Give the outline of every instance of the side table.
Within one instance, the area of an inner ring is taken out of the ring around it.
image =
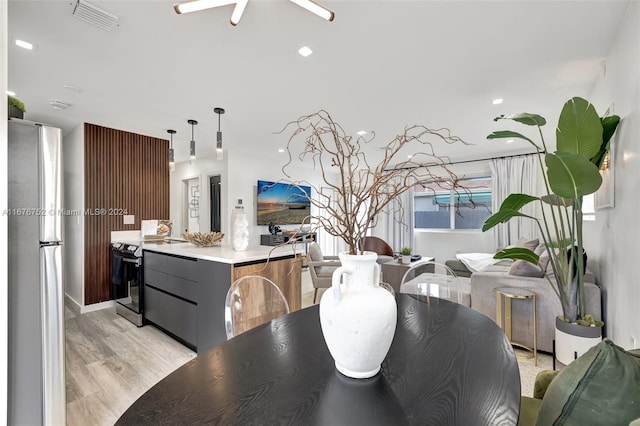
[[[429,261],[434,261],[435,257],[423,256],[420,260],[412,262],[408,264],[404,264],[394,260],[381,264],[382,276],[382,281],[391,285],[395,292],[400,292],[400,284],[405,274],[409,268],[419,263]]]
[[[537,339],[536,316],[536,294],[531,291],[521,288],[513,288],[501,287],[495,289],[496,297],[496,322],[500,328],[504,329],[505,334],[512,345],[519,347],[531,353],[527,358],[534,358],[534,365],[537,365]],[[527,300],[532,300],[533,306],[533,348],[512,341],[511,325],[512,303],[512,299]],[[502,305],[502,300],[504,297],[504,311]],[[503,323],[503,311],[504,313],[504,326]]]

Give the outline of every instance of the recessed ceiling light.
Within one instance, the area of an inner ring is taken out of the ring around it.
[[[358,134],[356,135],[362,136],[367,134],[369,132],[362,130],[355,133]]]
[[[71,105],[67,103],[62,101],[56,100],[50,100],[50,104],[54,109],[59,110],[65,110]]]
[[[278,150],[279,153],[283,153],[286,151],[282,148],[281,148],[279,149]]]
[[[514,142],[514,140],[513,139],[510,139],[506,140],[506,143],[510,143],[509,144]]]
[[[503,99],[501,98],[495,98],[497,99],[493,99],[492,102],[493,105],[498,105],[503,103]]]
[[[8,96],[12,96],[15,97],[16,95],[16,93],[12,91],[8,90],[7,89],[6,93]]]
[[[298,53],[304,57],[307,57],[313,53],[313,51],[307,46],[302,46],[298,51]]]
[[[79,87],[71,85],[64,85],[63,87],[68,90],[73,91],[78,93],[82,93],[83,91],[83,89]]]
[[[16,45],[25,49],[29,50],[33,50],[34,46],[30,43],[22,40],[16,39],[15,42]]]

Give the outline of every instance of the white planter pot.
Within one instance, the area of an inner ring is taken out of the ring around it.
[[[410,264],[411,262],[411,255],[402,255],[401,259],[403,264]]]
[[[555,342],[556,359],[566,366],[576,358],[580,356],[597,344],[602,340],[602,327],[589,327],[568,323],[556,317]]]
[[[337,370],[346,376],[354,378],[368,378],[377,374],[390,347],[395,333],[397,318],[397,306],[394,296],[388,291],[379,286],[380,267],[376,262],[377,254],[365,251],[363,255],[351,255],[344,253],[339,254],[342,265],[333,273],[332,288],[324,293],[320,302],[320,319],[322,331],[328,348],[335,362]]]

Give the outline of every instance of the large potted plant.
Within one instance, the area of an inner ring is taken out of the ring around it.
[[[379,266],[376,262],[377,253],[363,251],[360,243],[385,212],[388,208],[398,197],[420,182],[437,181],[458,189],[457,178],[448,168],[449,160],[435,155],[434,145],[438,143],[465,143],[459,138],[451,135],[447,129],[434,130],[421,125],[410,126],[388,143],[366,153],[362,148],[368,144],[373,145],[374,135],[352,137],[324,110],[288,122],[283,131],[292,131],[286,147],[290,160],[283,166],[284,182],[313,187],[309,202],[317,212],[309,218],[311,225],[343,240],[349,250],[339,254],[342,266],[333,274],[333,287],[323,294],[320,304],[320,317],[323,334],[339,372],[354,378],[364,378],[376,375],[393,339],[397,316],[395,300],[391,293],[379,286]],[[320,172],[322,183],[292,179],[292,167],[297,164],[308,164]]]
[[[524,217],[535,221],[545,245],[552,274],[545,275],[559,297],[562,308],[562,316],[556,319],[556,348],[559,360],[566,364],[573,359],[574,350],[563,345],[566,340],[562,339],[563,335],[585,335],[592,339],[600,340],[602,322],[594,320],[592,315],[585,312],[584,289],[586,255],[583,245],[583,197],[597,191],[603,182],[599,170],[609,150],[610,142],[620,119],[617,115],[600,118],[592,104],[584,99],[575,97],[565,103],[560,115],[556,132],[556,152],[549,152],[541,128],[547,121],[539,115],[526,113],[498,117],[494,120],[510,120],[537,128],[541,142],[540,146],[528,137],[513,131],[498,131],[489,135],[487,139],[518,138],[530,143],[536,150],[544,181],[545,193],[542,197],[525,194],[511,194],[502,203],[499,210],[485,221],[483,231],[488,230],[515,217]],[[508,248],[496,253],[495,258],[521,259],[537,265],[540,257],[527,248]],[[534,202],[540,203],[540,217],[523,214],[520,210],[526,205]],[[576,348],[578,353],[587,349]],[[588,330],[581,326],[592,326]],[[591,345],[593,341],[588,341],[585,345]]]

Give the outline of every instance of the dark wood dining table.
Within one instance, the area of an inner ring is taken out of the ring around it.
[[[237,336],[196,357],[159,382],[139,398],[118,420],[117,425],[186,425],[199,424],[242,425],[466,425],[515,425],[518,419],[521,389],[518,367],[513,350],[501,329],[489,318],[467,307],[446,300],[397,293],[398,317],[397,328],[392,345],[379,374],[369,379],[350,379],[337,372],[322,335],[317,305],[287,315]]]

